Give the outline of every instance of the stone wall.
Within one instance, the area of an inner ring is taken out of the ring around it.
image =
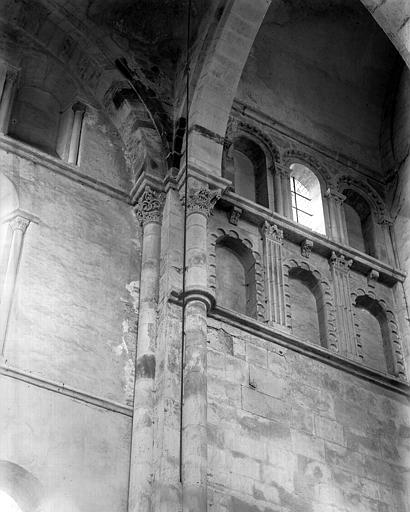
[[[0,459],[20,466],[33,475],[42,485],[42,512],[58,510],[74,512],[110,510],[123,511],[127,508],[136,329],[138,314],[140,232],[127,199],[129,183],[118,137],[95,110],[86,120],[82,137],[81,167],[71,165],[3,135],[0,141],[0,172],[13,183],[19,199],[18,212],[31,220],[24,235],[15,290],[4,347],[0,393],[2,405]],[[5,478],[0,470],[0,480]]]
[[[404,397],[293,351],[215,320],[209,322],[208,377],[208,402],[209,508],[216,512],[274,512],[291,512],[404,511],[410,506],[408,492],[410,409]]]

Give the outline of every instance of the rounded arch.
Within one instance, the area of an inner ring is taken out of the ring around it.
[[[351,294],[355,327],[356,331],[356,344],[359,358],[364,359],[365,350],[363,346],[362,333],[360,329],[360,319],[358,313],[358,309],[364,309],[377,320],[380,330],[383,350],[387,372],[403,380],[406,380],[406,372],[402,347],[398,326],[393,310],[383,299],[378,299],[372,290],[368,290],[359,289]]]
[[[10,179],[0,172],[0,219],[7,215],[13,211],[18,209],[20,204],[18,194],[16,188]]]
[[[208,278],[208,285],[214,296],[216,296],[217,286],[217,245],[226,247],[232,251],[239,259],[244,267],[245,273],[249,273],[245,282],[248,296],[246,300],[250,300],[252,305],[246,313],[263,322],[265,313],[264,300],[263,267],[260,254],[254,249],[251,241],[237,231],[219,228],[210,233],[208,240],[209,267]]]
[[[378,221],[382,221],[386,216],[386,208],[384,200],[382,198],[373,187],[366,182],[355,179],[347,175],[342,175],[337,182],[337,188],[338,192],[343,193],[344,190],[351,190],[364,197],[369,204]]]
[[[362,193],[350,188],[342,189],[342,193],[345,197],[343,205],[348,241],[349,245],[372,256],[377,257],[376,244],[376,239],[374,221],[374,215],[370,204]]]
[[[287,326],[292,329],[292,311],[290,283],[290,279],[294,278],[300,280],[311,292],[315,298],[318,317],[320,340],[320,345],[333,351],[338,353],[338,343],[336,325],[336,315],[333,303],[333,296],[329,282],[323,277],[320,271],[304,261],[301,261],[292,258],[285,260],[283,265],[284,271],[285,299]]]
[[[366,7],[374,19],[394,45],[405,62],[410,69],[410,56],[409,35],[410,21],[407,0],[361,0],[362,4]]]
[[[274,166],[274,164],[280,162],[280,156],[279,149],[274,145],[272,141],[265,133],[255,126],[245,122],[241,121],[238,124],[238,135],[242,134],[247,136],[261,147],[265,153],[267,161],[267,166],[270,167]]]
[[[0,460],[0,490],[4,492],[12,498],[18,505],[22,512],[37,512],[44,498],[44,491],[42,486],[38,479],[28,471],[19,465],[7,460]]]
[[[315,231],[324,235],[326,234],[326,226],[329,225],[328,217],[328,213],[324,206],[323,198],[330,178],[325,170],[323,170],[317,161],[309,155],[296,151],[287,151],[283,158],[290,180],[290,196],[288,199],[291,203],[291,212],[294,221],[306,226]]]
[[[231,152],[233,161],[233,176],[234,188],[236,193],[261,205],[267,208],[269,207],[269,188],[267,156],[261,144],[254,137],[247,134],[238,133],[233,139]]]
[[[295,163],[301,164],[307,167],[315,174],[319,181],[322,189],[322,194],[329,187],[330,187],[332,183],[332,179],[330,174],[320,162],[314,157],[308,153],[298,150],[291,149],[284,152],[281,159],[283,165],[288,168]]]

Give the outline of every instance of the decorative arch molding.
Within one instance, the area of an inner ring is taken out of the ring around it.
[[[238,137],[243,136],[248,137],[261,147],[261,149],[265,152],[267,159],[267,167],[270,168],[276,163],[280,163],[280,154],[278,148],[274,144],[270,138],[261,130],[252,124],[239,121],[237,124],[237,129],[233,135],[233,140],[237,139]]]
[[[218,228],[208,234],[208,263],[209,267],[208,278],[208,286],[214,298],[216,294],[216,245],[223,240],[232,240],[240,243],[254,260],[255,274],[256,313],[256,319],[263,322],[265,318],[264,291],[264,274],[262,260],[260,253],[254,249],[252,242],[242,234],[240,230],[226,230],[222,228]]]
[[[363,350],[357,313],[357,306],[360,305],[366,309],[378,319],[381,328],[388,372],[405,382],[407,379],[402,345],[397,321],[393,312],[393,307],[384,300],[377,297],[373,290],[369,289],[357,288],[351,295],[355,329],[356,343],[359,358],[363,359]]]
[[[303,151],[294,149],[290,149],[285,151],[282,155],[281,160],[283,166],[289,168],[291,164],[295,163],[299,163],[307,166],[312,172],[316,174],[322,185],[324,189],[323,192],[329,187],[330,187],[332,182],[332,178],[330,174],[320,162],[315,157],[308,153]]]
[[[283,264],[284,274],[285,302],[287,326],[290,330],[292,326],[289,279],[293,271],[297,270],[306,272],[310,274],[314,282],[318,285],[323,303],[323,329],[325,338],[326,348],[334,352],[339,352],[339,348],[336,323],[336,314],[333,297],[332,289],[328,280],[324,278],[320,271],[305,261],[301,261],[293,258],[287,258]]]
[[[352,190],[365,198],[368,202],[377,219],[378,223],[382,223],[386,218],[386,208],[385,203],[379,194],[366,182],[358,180],[347,175],[342,175],[337,182],[337,191],[340,193],[347,189]]]

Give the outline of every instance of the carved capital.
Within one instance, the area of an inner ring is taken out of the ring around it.
[[[145,225],[149,223],[160,223],[162,216],[162,210],[164,205],[165,199],[165,194],[159,192],[152,189],[147,185],[144,190],[144,191],[135,207],[135,214],[138,220],[141,224]]]
[[[308,239],[305,239],[301,244],[301,255],[306,258],[309,258],[313,247],[313,241]]]
[[[222,195],[220,189],[211,191],[207,188],[202,188],[198,189],[189,191],[187,201],[187,214],[199,213],[207,217],[210,215],[216,203]]]
[[[270,224],[269,222],[265,221],[263,226],[262,229],[263,234],[265,238],[281,244],[283,243],[283,230],[279,228],[276,224]]]
[[[335,190],[328,188],[325,194],[325,197],[330,200],[333,200],[338,206],[343,204],[343,203],[346,199],[345,195]]]
[[[9,224],[11,228],[13,231],[20,230],[24,234],[27,228],[30,223],[30,220],[22,216],[16,216],[11,220]]]
[[[333,250],[329,261],[329,263],[331,268],[337,270],[348,273],[353,263],[353,259],[351,259],[347,260],[344,255],[339,254],[338,256]]]

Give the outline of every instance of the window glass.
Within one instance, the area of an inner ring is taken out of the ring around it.
[[[296,163],[291,165],[290,183],[293,220],[319,233],[325,234],[325,225],[323,211],[321,188],[319,180],[311,170],[302,164]]]

